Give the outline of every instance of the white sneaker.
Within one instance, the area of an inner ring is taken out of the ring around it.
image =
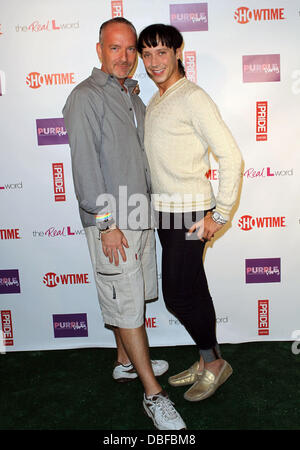
[[[179,430],[186,429],[186,425],[177,411],[174,407],[174,403],[170,400],[166,392],[163,391],[155,395],[148,397],[144,394],[143,405],[144,409],[146,413],[153,421],[155,427],[160,430]]]
[[[138,375],[133,365],[130,363],[126,365],[122,365],[121,363],[117,362],[115,365],[113,372],[113,379],[118,382],[127,382],[136,379]],[[151,362],[154,374],[157,377],[162,375],[168,370],[169,366],[168,362],[163,360],[151,360]]]

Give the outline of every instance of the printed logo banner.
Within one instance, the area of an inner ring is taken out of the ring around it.
[[[285,228],[286,226],[286,217],[283,216],[275,217],[270,216],[266,217],[253,217],[249,215],[244,215],[239,219],[238,224],[239,228],[244,231],[249,231],[253,229],[254,228],[262,229],[263,228]]]
[[[246,259],[246,283],[268,283],[281,282],[281,262],[280,258],[263,258],[261,259]]]
[[[265,299],[267,300],[258,300],[258,335],[269,335],[269,300]]]
[[[66,201],[65,189],[65,185],[64,172],[63,163],[53,163],[52,166],[53,179],[54,193],[54,198],[56,202]]]
[[[58,338],[87,337],[88,335],[87,314],[54,314],[53,319],[54,337]]]
[[[253,55],[243,56],[243,83],[260,82],[280,82],[280,54],[267,54],[265,55]]]
[[[57,274],[53,272],[49,272],[43,276],[43,284],[48,287],[52,288],[55,287],[60,284],[65,285],[72,285],[89,284],[90,282],[88,278],[88,274],[87,273],[81,274],[74,273],[68,274],[61,274],[57,275]]]
[[[39,146],[48,145],[52,145],[69,144],[68,137],[63,118],[52,118],[48,119],[36,119],[36,124],[38,144]]]
[[[112,18],[119,17],[123,17],[123,0],[112,0],[111,2],[111,6]]]
[[[207,3],[192,3],[190,4],[170,4],[170,20],[172,25],[182,32],[191,31],[208,31],[208,7]]]
[[[1,322],[2,332],[0,337],[2,342],[1,343],[4,347],[7,346],[12,346],[14,345],[13,332],[12,320],[11,311],[9,310],[2,310],[1,312],[0,310],[1,316]]]
[[[273,8],[255,9],[251,10],[247,7],[240,7],[235,11],[234,16],[235,20],[240,24],[246,24],[252,21],[260,22],[263,21],[277,21],[285,19],[284,14],[284,8]]]
[[[66,0],[58,8],[46,9],[42,2],[26,0],[26,13],[16,14],[15,2],[6,2],[0,25],[1,60],[0,65],[0,102],[3,112],[1,117],[0,224],[0,328],[7,346],[4,351],[52,350],[75,347],[115,347],[113,333],[104,326],[88,247],[78,208],[78,198],[82,208],[93,218],[93,203],[83,192],[94,172],[94,165],[84,172],[76,193],[72,177],[76,165],[71,165],[69,139],[62,112],[67,99],[74,88],[89,77],[94,66],[101,67],[95,51],[100,25],[112,17],[124,17],[132,22],[138,33],[152,23],[171,23],[183,33],[182,59],[187,79],[197,84],[209,94],[241,150],[243,163],[237,201],[232,210],[227,228],[215,236],[205,252],[205,266],[217,313],[216,326],[220,344],[271,340],[289,340],[293,330],[299,329],[298,274],[298,249],[300,245],[300,222],[298,182],[300,170],[300,65],[296,42],[300,31],[299,0],[278,1],[196,0],[95,0],[86,3]],[[163,300],[161,270],[162,249],[156,232],[156,246],[159,277],[159,302],[146,302],[145,323],[151,346],[188,345],[193,343],[180,321],[167,310]],[[203,122],[202,129],[209,147],[203,170],[204,181],[216,194],[227,193],[226,177],[219,165],[223,158],[213,155],[213,144]],[[99,139],[109,139],[116,132],[128,133],[136,134],[136,128],[123,122],[119,131],[102,125],[98,116],[99,134],[91,136],[88,123],[80,130],[80,137],[97,141],[95,164],[104,157]],[[139,96],[146,106],[158,89],[146,72],[139,55],[132,76],[139,83]],[[125,178],[118,195],[127,207],[137,206],[130,218],[138,226],[142,207],[134,196],[128,196],[127,165],[117,168],[120,161],[116,158],[114,168]],[[182,148],[182,174],[187,183],[197,171],[198,159],[189,168],[189,148]],[[196,113],[182,128],[179,120],[171,133],[175,143],[181,133],[194,134],[194,124],[199,124]],[[169,174],[178,164],[175,148],[166,168]],[[17,48],[19,54],[29,56],[17,67],[13,48]],[[115,175],[107,172],[104,177],[106,186],[115,182]],[[181,101],[183,117],[188,110],[188,102]],[[111,140],[113,152],[122,151]],[[117,285],[111,294],[118,297]],[[158,125],[164,134],[163,120]],[[161,114],[171,115],[168,108]]]
[[[19,294],[21,291],[19,276],[19,271],[14,269],[12,270],[0,270],[0,294]]]
[[[259,141],[266,141],[267,139],[268,125],[268,102],[266,101],[258,101],[260,102],[256,102],[256,140]]]
[[[187,51],[185,52],[184,53],[184,63],[186,75],[187,79],[195,83],[197,83],[197,71],[196,56],[196,52],[194,51]]]
[[[49,86],[76,84],[75,78],[75,74],[73,72],[69,73],[54,73],[42,74],[38,72],[30,72],[26,77],[26,84],[29,88],[33,89],[37,89],[43,86]]]

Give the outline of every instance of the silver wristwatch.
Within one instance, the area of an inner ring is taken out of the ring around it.
[[[221,214],[215,210],[212,213],[212,218],[217,224],[221,224],[222,225],[226,224],[227,220],[223,218]]]
[[[105,234],[110,232],[111,231],[115,230],[117,227],[115,223],[113,223],[113,224],[104,229],[99,229],[99,236],[101,236],[101,234]]]

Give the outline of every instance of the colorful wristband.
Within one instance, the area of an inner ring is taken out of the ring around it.
[[[96,216],[96,221],[99,222],[103,222],[108,221],[112,218],[112,214],[111,213],[107,213],[105,214],[99,215],[98,213]]]

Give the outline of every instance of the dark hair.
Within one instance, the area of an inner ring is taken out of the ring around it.
[[[110,19],[102,24],[99,31],[99,42],[101,42],[102,37],[102,33],[105,27],[111,24],[115,23],[119,23],[127,25],[132,28],[132,29],[136,36],[137,36],[136,30],[133,24],[128,20],[122,17],[116,17],[112,19]]]
[[[165,46],[172,49],[176,52],[176,50],[182,46],[183,42],[183,38],[180,32],[174,27],[170,25],[160,24],[154,24],[145,28],[140,34],[138,39],[137,48],[139,53],[142,54],[143,48],[148,47],[156,47],[160,43]],[[185,70],[181,60],[179,58],[178,63],[178,67],[180,72],[184,77],[185,73]]]

